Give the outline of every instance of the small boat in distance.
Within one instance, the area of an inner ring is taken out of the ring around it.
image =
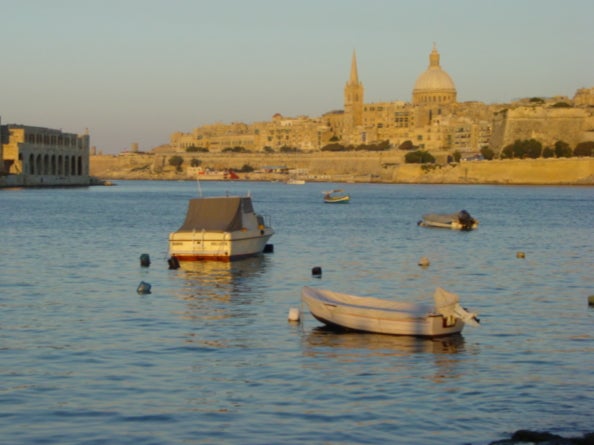
[[[351,197],[342,189],[335,189],[333,190],[321,192],[325,195],[323,199],[325,203],[349,203]]]
[[[169,234],[169,250],[172,260],[176,261],[183,267],[184,263],[204,260],[231,261],[257,255],[264,251],[267,242],[275,232],[263,216],[255,213],[252,202],[251,197],[227,196],[223,197],[205,197],[190,199],[185,220],[181,227],[175,232]]]
[[[441,288],[437,288],[434,295],[434,307],[417,303],[397,302],[371,297],[364,297],[304,286],[301,292],[302,301],[307,305],[314,318],[328,326],[342,329],[382,334],[399,335],[419,337],[441,337],[461,333],[466,324],[478,327],[479,323],[477,316],[460,306],[458,296]]]
[[[303,185],[307,182],[305,180],[296,178],[291,178],[286,181],[286,184],[293,185]]]
[[[478,227],[479,221],[471,216],[465,209],[458,212],[449,214],[426,214],[422,216],[422,220],[418,221],[418,226],[429,227],[446,228],[450,229],[467,231],[475,229]]]

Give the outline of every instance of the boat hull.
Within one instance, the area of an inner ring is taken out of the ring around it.
[[[273,236],[273,231],[269,229],[261,231],[222,232],[217,233],[207,232],[171,233],[169,240],[169,249],[171,257],[176,259],[183,268],[183,263],[208,260],[215,261],[233,261],[258,255],[263,252],[269,239]]]
[[[346,196],[345,197],[331,198],[324,198],[324,202],[326,203],[330,203],[345,204],[350,202],[350,197]]]
[[[473,223],[470,227],[464,226],[458,222],[454,221],[447,223],[443,223],[439,222],[423,220],[419,222],[419,226],[426,227],[440,228],[444,228],[454,230],[473,230],[478,228],[478,223]]]
[[[466,324],[458,318],[453,319],[431,311],[430,307],[415,304],[390,302],[378,299],[365,297],[359,297],[328,291],[317,290],[305,286],[302,291],[302,300],[308,307],[313,317],[326,325],[343,329],[383,334],[432,338],[460,334]]]
[[[479,224],[479,221],[471,216],[466,210],[461,210],[461,211],[449,214],[441,214],[435,213],[423,215],[422,219],[418,223],[419,226],[426,227],[443,228],[455,230],[469,231],[477,228]]]

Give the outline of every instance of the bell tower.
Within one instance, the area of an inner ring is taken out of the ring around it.
[[[363,84],[359,81],[356,56],[355,51],[353,51],[349,80],[346,84],[344,90],[344,102],[345,126],[352,128],[357,126],[362,125],[363,108],[364,98],[364,89]]]

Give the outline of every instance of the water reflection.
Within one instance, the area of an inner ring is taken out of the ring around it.
[[[252,304],[252,297],[256,294],[257,284],[255,284],[259,276],[265,274],[268,262],[266,256],[260,256],[238,261],[230,262],[204,261],[195,263],[184,269],[178,269],[176,277],[183,280],[183,285],[179,290],[181,299],[187,301],[187,308],[183,315],[186,319],[217,320],[239,315],[246,311],[243,308]]]
[[[317,356],[323,355],[330,356],[338,356],[342,354],[360,354],[380,356],[409,355],[421,353],[446,354],[455,354],[464,351],[464,337],[460,335],[431,339],[418,338],[405,336],[397,336],[358,332],[340,331],[324,326],[313,328],[305,338],[304,344],[306,355]]]
[[[304,337],[304,355],[316,359],[316,363],[332,360],[352,366],[359,363],[362,367],[362,372],[388,376],[398,379],[411,373],[418,364],[431,362],[434,371],[424,376],[435,383],[443,383],[463,378],[465,371],[461,364],[469,355],[466,349],[464,337],[459,335],[430,339],[356,332],[338,331],[325,326],[312,329],[310,333]]]

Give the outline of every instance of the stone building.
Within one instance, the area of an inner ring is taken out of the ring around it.
[[[493,116],[493,132],[490,143],[493,150],[497,153],[506,146],[513,143],[517,140],[536,139],[546,146],[552,147],[558,140],[568,143],[572,148],[578,143],[584,140],[585,126],[588,114],[585,109],[572,107],[564,108],[558,108],[539,106],[521,106],[502,110]]]
[[[571,145],[594,138],[594,121],[592,110],[594,106],[594,88],[578,90],[573,100],[563,99],[566,109],[553,106],[562,99],[554,98],[535,103],[528,99],[509,104],[486,104],[479,102],[458,102],[456,85],[447,72],[441,67],[440,54],[434,44],[429,56],[429,67],[418,76],[412,90],[412,102],[401,101],[365,103],[363,83],[359,79],[356,54],[352,54],[349,76],[344,88],[344,109],[329,112],[317,118],[302,116],[294,118],[275,114],[270,121],[251,124],[215,124],[197,128],[191,133],[173,133],[169,144],[175,151],[183,151],[192,146],[207,148],[210,152],[219,152],[228,147],[240,146],[251,151],[279,150],[283,147],[293,147],[305,151],[319,150],[331,141],[354,146],[388,141],[393,148],[409,140],[416,148],[447,154],[457,151],[461,153],[478,153],[482,148],[491,147],[496,153],[514,138],[540,138],[544,145],[553,140],[563,140]],[[531,109],[523,110],[527,106]]]
[[[51,186],[74,185],[90,185],[89,166],[90,138],[88,133],[81,135],[62,132],[61,130],[32,126],[14,124],[0,125],[0,185],[7,186]]]

